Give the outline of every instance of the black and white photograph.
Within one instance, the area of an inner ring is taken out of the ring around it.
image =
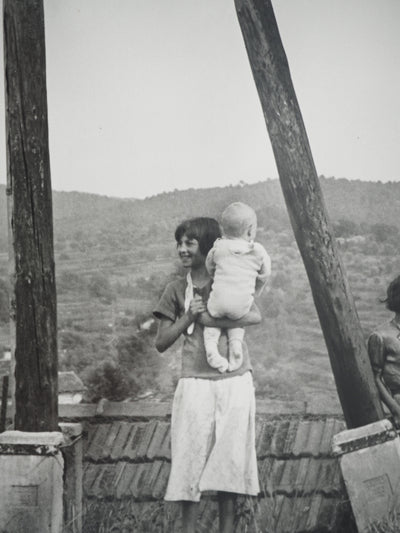
[[[400,1],[387,0],[2,0],[0,143],[0,533],[400,533]]]

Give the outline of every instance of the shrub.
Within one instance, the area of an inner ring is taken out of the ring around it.
[[[88,389],[88,397],[89,401],[96,402],[103,398],[113,401],[121,401],[136,393],[138,389],[134,381],[126,371],[118,363],[113,360],[107,360],[96,364],[86,370],[84,374],[84,381]]]

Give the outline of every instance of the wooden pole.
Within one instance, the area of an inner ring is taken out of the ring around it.
[[[282,189],[297,243],[304,262],[328,351],[339,396],[348,427],[356,427],[373,422],[384,416],[374,381],[366,347],[354,302],[339,255],[331,224],[329,220],[306,132],[293,86],[287,60],[270,0],[235,0],[236,9],[275,157]]]
[[[58,429],[57,352],[57,327],[55,277],[53,243],[52,208],[48,137],[44,22],[43,0],[3,0],[6,110],[7,172],[7,191],[11,197],[9,202],[15,270],[14,281],[15,339],[15,429],[26,431],[50,431]]]

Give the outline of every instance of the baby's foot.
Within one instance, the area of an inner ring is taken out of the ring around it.
[[[212,368],[216,368],[220,373],[225,373],[228,369],[228,364],[229,366],[228,360],[221,356],[217,349],[212,351],[207,351],[207,360],[209,364]]]
[[[229,360],[228,371],[231,372],[237,370],[242,365],[243,361],[243,348],[242,343],[239,339],[235,339],[229,342]]]

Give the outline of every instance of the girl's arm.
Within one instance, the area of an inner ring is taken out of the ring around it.
[[[231,320],[227,318],[214,318],[210,316],[208,312],[203,312],[199,317],[198,321],[202,326],[209,327],[213,327],[225,329],[250,326],[259,324],[261,321],[261,315],[259,310],[255,303],[253,304],[249,312],[241,318],[237,320]]]
[[[375,375],[375,381],[381,400],[388,408],[393,416],[396,426],[400,426],[400,406],[397,402],[393,396],[391,392],[387,387],[383,380],[382,375],[381,371]]]
[[[368,340],[368,351],[375,380],[381,401],[388,407],[394,418],[396,425],[400,425],[400,406],[394,397],[392,393],[385,383],[383,377],[383,371],[386,360],[384,343],[381,335],[372,332]]]
[[[164,352],[168,348],[177,340],[182,333],[184,333],[191,324],[198,319],[199,314],[205,312],[205,305],[199,295],[195,295],[193,299],[190,303],[190,307],[188,311],[178,319],[174,321],[164,316],[161,319],[159,325],[155,342],[156,349],[160,352]]]

